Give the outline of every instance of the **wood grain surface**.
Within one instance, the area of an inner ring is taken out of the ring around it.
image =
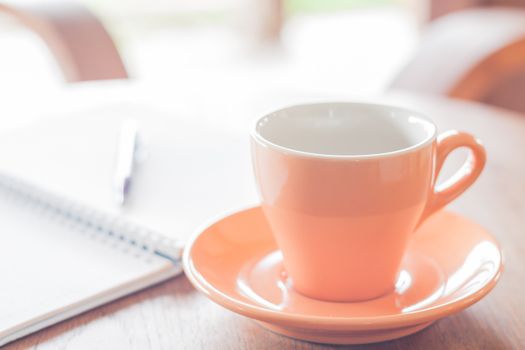
[[[417,334],[389,342],[349,347],[351,349],[525,349],[525,116],[476,104],[412,95],[401,94],[383,97],[375,100],[409,107],[426,113],[435,120],[441,130],[453,128],[468,130],[482,139],[488,151],[488,164],[483,174],[475,185],[451,205],[452,209],[478,222],[489,230],[500,242],[503,249],[506,268],[498,285],[486,298],[464,311],[441,320]],[[46,329],[7,345],[5,349],[229,349],[342,349],[347,347],[319,345],[295,340],[268,332],[252,321],[215,305],[194,289],[183,275]],[[265,109],[273,103],[284,102],[267,101],[259,106]],[[303,95],[289,101],[309,99],[313,95]],[[89,93],[91,103],[101,103]],[[102,100],[111,94],[101,93]],[[162,101],[157,101],[157,107],[162,108]]]

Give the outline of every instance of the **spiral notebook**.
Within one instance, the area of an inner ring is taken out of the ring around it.
[[[0,138],[0,268],[0,346],[48,326],[181,273],[181,242],[209,217],[233,207],[254,203],[255,195],[253,188],[248,150],[243,139],[234,135],[174,121],[174,116],[153,117],[151,112],[136,110],[123,111],[119,105],[115,110],[105,106],[104,110],[87,112],[82,116],[55,118],[4,134]],[[116,139],[121,121],[131,117],[138,119],[141,126],[141,132],[147,139],[145,160],[138,165],[130,198],[124,210],[114,206],[111,183]],[[201,143],[199,137],[214,138],[220,141]]]

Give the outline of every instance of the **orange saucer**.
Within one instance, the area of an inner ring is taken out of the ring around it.
[[[480,300],[495,286],[503,269],[501,252],[495,239],[480,226],[459,215],[444,211],[437,213],[427,220],[415,235],[404,260],[395,290],[383,297],[363,302],[349,303],[329,302],[308,298],[294,291],[282,265],[282,260],[260,206],[227,216],[195,235],[189,242],[184,255],[184,270],[194,286],[215,302],[235,312],[254,319],[270,330],[290,337],[319,343],[354,344],[384,341],[412,334],[428,326],[434,321],[463,309]]]

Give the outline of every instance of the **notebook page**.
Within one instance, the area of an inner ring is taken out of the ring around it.
[[[88,228],[81,228],[73,222],[55,215],[32,204],[21,200],[2,191],[0,195],[0,274],[0,346],[11,338],[12,334],[24,335],[31,326],[33,331],[89,308],[142,288],[146,285],[166,279],[179,271],[180,267],[176,267],[168,261],[134,247],[115,238]]]
[[[121,216],[160,233],[183,241],[197,228],[219,214],[258,203],[250,160],[249,132],[243,133],[212,129],[186,121],[181,116],[163,115],[159,112],[134,106],[102,106],[91,111],[81,111],[73,116],[52,118],[28,127],[5,134],[0,139],[0,170],[24,179],[51,191],[113,214]],[[137,164],[129,198],[124,209],[120,211],[113,202],[112,181],[116,146],[121,120],[131,117],[139,121],[139,135],[142,141],[143,161]]]

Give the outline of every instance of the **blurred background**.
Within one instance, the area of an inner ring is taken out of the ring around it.
[[[519,111],[525,111],[525,2],[516,0],[198,0],[74,0],[0,1],[0,92],[4,96],[38,96],[45,92],[63,88],[64,84],[90,80],[129,78],[156,87],[157,91],[171,91],[174,96],[180,91],[193,91],[208,97],[235,98],[235,90],[271,91],[276,94],[305,89],[344,93],[355,97],[375,95],[392,90],[408,90],[482,102]]]
[[[102,22],[116,43],[130,75],[136,79],[169,84],[173,90],[177,86],[198,87],[231,84],[249,84],[276,85],[282,88],[307,86],[364,93],[374,93],[384,88],[410,56],[416,43],[418,31],[417,8],[406,0],[139,0],[81,0],[80,3],[93,12]],[[38,36],[5,14],[0,21],[0,78],[1,87],[27,89],[28,85],[48,88],[61,83],[57,64]],[[15,5],[36,4],[19,0],[9,3]],[[39,4],[52,4],[52,1],[41,0]]]

